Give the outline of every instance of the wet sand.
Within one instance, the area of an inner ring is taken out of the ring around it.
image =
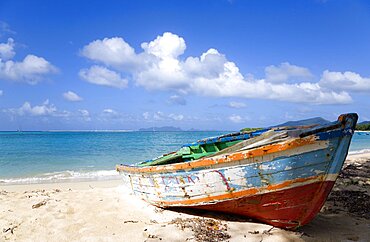
[[[154,207],[135,197],[118,181],[84,182],[22,185],[0,186],[0,241],[369,241],[370,221],[370,153],[353,155],[348,157],[333,190],[321,211],[312,222],[296,231],[287,231],[244,218],[231,215],[206,212],[195,212],[191,210],[165,210]]]

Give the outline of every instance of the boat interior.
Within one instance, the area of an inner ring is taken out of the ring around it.
[[[154,166],[158,166],[191,161],[206,157],[210,157],[238,151],[247,150],[279,142],[285,141],[291,138],[303,137],[309,135],[322,131],[340,127],[340,123],[338,121],[325,125],[316,125],[318,124],[303,126],[273,127],[272,128],[260,129],[253,131],[231,133],[229,134],[199,140],[193,143],[183,145],[180,149],[174,152],[168,153],[156,158],[136,164],[137,167]]]

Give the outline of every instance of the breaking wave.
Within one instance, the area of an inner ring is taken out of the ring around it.
[[[357,154],[370,153],[370,149],[360,149],[362,150],[349,151],[348,154],[351,155]]]
[[[66,171],[46,173],[36,176],[29,177],[9,178],[0,178],[0,184],[27,184],[44,183],[65,182],[80,181],[103,180],[107,180],[120,179],[119,173],[114,170],[110,170],[88,171],[84,172],[67,170]]]

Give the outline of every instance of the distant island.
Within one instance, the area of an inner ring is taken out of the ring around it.
[[[183,131],[182,129],[178,127],[168,126],[165,126],[161,127],[154,127],[144,128],[140,128],[139,131],[152,132],[156,132],[173,131]]]
[[[269,127],[271,128],[275,127],[288,126],[300,126],[316,124],[323,125],[331,122],[327,120],[320,117],[317,117],[313,118],[295,121],[290,121],[277,125]],[[356,130],[361,131],[370,131],[370,121],[364,121],[362,122],[357,124],[356,126]],[[240,131],[243,132],[250,131],[254,131],[262,129],[263,128],[244,128]]]
[[[314,124],[323,125],[331,122],[327,120],[322,118],[323,117],[316,117],[312,118],[306,119],[294,121],[289,121],[272,127],[287,126],[299,126],[312,125]]]
[[[363,131],[370,131],[370,121],[364,121],[362,122],[357,124],[356,126],[356,130]]]
[[[268,127],[270,128],[286,126],[302,126],[316,124],[317,124],[321,125],[326,124],[331,122],[320,117],[316,117],[314,118],[307,119],[295,121],[290,121],[280,124],[273,126]],[[261,129],[263,128],[244,128],[240,131],[242,132],[251,131],[251,132],[256,131]]]

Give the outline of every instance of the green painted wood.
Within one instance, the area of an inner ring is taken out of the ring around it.
[[[152,166],[170,164],[189,161],[196,160],[204,157],[209,156],[229,147],[241,142],[241,140],[236,141],[221,142],[209,144],[195,145],[193,146],[183,147],[177,151],[172,153],[166,154],[155,159],[138,164],[138,166]]]

